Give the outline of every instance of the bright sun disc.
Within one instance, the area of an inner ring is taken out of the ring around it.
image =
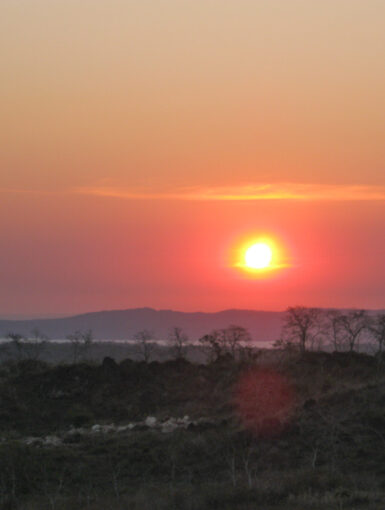
[[[246,250],[245,257],[245,263],[246,267],[253,269],[263,269],[269,267],[272,259],[272,251],[270,247],[265,243],[260,242],[253,245]]]

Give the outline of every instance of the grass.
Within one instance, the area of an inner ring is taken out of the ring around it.
[[[303,357],[281,357],[276,364],[269,362],[269,370],[276,370],[291,382],[297,396],[290,420],[276,435],[261,435],[245,429],[238,415],[234,394],[240,376],[246,371],[266,369],[260,358],[250,364],[237,363],[229,359],[210,365],[196,365],[185,361],[158,363],[124,362],[108,366],[83,364],[75,365],[20,364],[3,366],[0,372],[0,427],[3,439],[0,445],[0,508],[20,510],[116,509],[187,510],[223,509],[240,510],[317,510],[349,509],[382,510],[385,506],[385,419],[383,411],[385,400],[385,378],[376,370],[375,360],[364,355],[310,353]],[[78,434],[57,447],[28,446],[21,441],[24,436],[56,434],[70,427],[98,423],[125,423],[152,415],[159,419],[186,414],[194,418],[204,416],[212,420],[213,426],[180,429],[168,434],[147,428],[122,433]]]

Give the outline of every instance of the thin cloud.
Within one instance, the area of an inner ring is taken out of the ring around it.
[[[40,190],[29,189],[13,188],[1,188],[0,186],[0,193],[7,194],[7,193],[12,194],[39,194],[44,192]]]
[[[343,185],[324,185],[284,183],[282,184],[265,184],[234,186],[179,188],[172,191],[154,192],[149,190],[115,187],[90,187],[76,188],[73,192],[83,194],[104,197],[112,197],[125,199],[146,200],[172,200],[195,201],[246,201],[269,200],[318,201],[385,201],[385,186]]]

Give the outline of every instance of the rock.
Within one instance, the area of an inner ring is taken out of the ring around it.
[[[42,438],[34,437],[26,437],[23,442],[27,445],[41,446],[43,443],[43,442]]]
[[[152,428],[156,426],[157,425],[157,421],[156,417],[150,416],[148,416],[145,421],[145,425],[148,427]]]
[[[138,431],[143,431],[148,430],[148,426],[143,422],[138,422],[132,425],[131,430]]]
[[[164,433],[170,433],[174,431],[174,430],[178,428],[178,425],[173,418],[170,418],[170,419],[163,423],[161,427],[161,431]]]
[[[62,442],[60,438],[56,436],[47,436],[44,440],[44,445],[47,446],[59,446]]]
[[[190,421],[189,416],[186,415],[182,418],[178,418],[176,421],[176,422],[180,427],[187,428],[190,423]]]
[[[68,430],[67,435],[83,435],[87,433],[87,430],[83,428],[79,427],[80,428],[72,427],[71,427],[69,431]]]
[[[104,425],[101,427],[101,431],[104,433],[114,432],[115,430],[115,426],[114,424],[110,424],[108,425]]]
[[[170,423],[166,423],[162,425],[161,429],[162,433],[172,433],[176,428],[177,430],[177,425],[175,424]]]
[[[131,429],[130,425],[132,424],[127,424],[129,425],[125,425],[117,426],[116,428],[116,432],[123,432]]]

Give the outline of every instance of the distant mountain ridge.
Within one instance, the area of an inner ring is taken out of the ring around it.
[[[24,335],[30,335],[32,330],[37,328],[51,339],[63,339],[75,331],[91,329],[95,339],[112,340],[132,339],[137,332],[144,329],[152,330],[157,339],[166,339],[171,328],[177,326],[182,328],[193,342],[213,329],[228,327],[231,323],[242,326],[249,330],[254,340],[259,342],[264,341],[269,342],[279,337],[284,312],[230,309],[217,312],[185,312],[169,310],[158,310],[151,308],[136,308],[134,309],[102,311],[60,318],[17,320],[0,320],[0,339],[10,332],[14,332]]]

